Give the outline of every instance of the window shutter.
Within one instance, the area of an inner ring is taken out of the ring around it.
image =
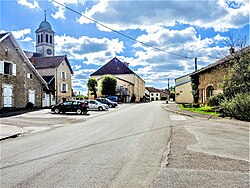
[[[0,74],[4,74],[4,62],[2,61],[0,61]]]
[[[30,73],[27,73],[27,78],[30,78]]]
[[[63,91],[63,83],[61,83],[61,91]]]
[[[62,73],[63,74],[61,70],[61,79],[63,79],[62,75],[63,77]]]
[[[64,77],[66,81],[66,72],[64,72]]]
[[[66,84],[66,92],[68,92],[68,84]]]
[[[15,77],[16,75],[16,64],[12,64],[12,73]]]

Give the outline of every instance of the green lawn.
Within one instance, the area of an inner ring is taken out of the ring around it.
[[[178,107],[183,110],[189,110],[187,111],[197,112],[199,113],[212,115],[219,116],[219,113],[215,112],[213,112],[211,107],[207,106],[203,106],[198,108],[192,108],[186,107],[188,108],[183,107],[183,105],[179,104]]]

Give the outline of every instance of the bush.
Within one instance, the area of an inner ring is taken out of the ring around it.
[[[26,105],[26,109],[33,109],[34,108],[34,104],[30,102],[29,101]]]
[[[232,117],[239,120],[250,121],[250,92],[246,93],[243,93],[237,94],[230,100],[226,99],[221,102],[219,112],[222,116],[227,116]]]
[[[207,102],[207,105],[210,106],[219,106],[219,104],[223,101],[224,97],[224,95],[220,93],[215,95],[214,95],[209,98]]]

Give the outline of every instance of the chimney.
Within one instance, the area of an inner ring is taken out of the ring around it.
[[[123,62],[128,68],[129,64],[130,63],[125,62]]]
[[[34,65],[34,56],[32,56],[32,65]]]

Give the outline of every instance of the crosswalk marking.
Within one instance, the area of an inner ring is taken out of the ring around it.
[[[170,119],[173,121],[182,121],[187,119],[183,116],[181,115],[170,115]]]

